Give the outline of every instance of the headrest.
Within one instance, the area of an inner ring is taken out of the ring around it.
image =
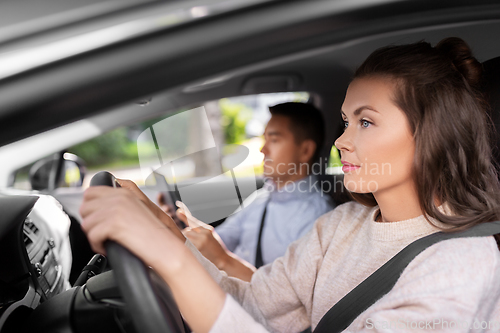
[[[495,126],[495,134],[493,150],[493,155],[497,166],[500,166],[500,57],[497,57],[484,62],[483,61],[484,75],[484,89],[486,96],[491,108],[491,112],[490,116]]]

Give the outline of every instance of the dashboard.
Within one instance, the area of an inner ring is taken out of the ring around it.
[[[48,299],[64,290],[64,278],[62,272],[62,266],[57,257],[55,250],[55,240],[44,232],[42,227],[29,216],[24,220],[23,235],[23,239],[24,243],[32,269],[35,274],[35,283],[41,292],[41,296]]]
[[[70,240],[71,220],[57,200],[51,196],[39,194],[29,194],[11,191],[0,193],[0,333],[52,333],[56,332],[75,333],[91,332],[98,333],[136,333],[130,315],[117,286],[113,271],[109,270],[97,275],[89,275],[89,279],[82,285],[71,286],[69,280],[72,263],[72,254]]]
[[[54,198],[44,195],[28,195],[8,194],[2,193],[0,199],[0,332],[8,332],[32,311],[42,303],[63,292],[71,287],[68,279],[72,261],[71,247],[69,241],[69,236],[70,221],[60,205]]]

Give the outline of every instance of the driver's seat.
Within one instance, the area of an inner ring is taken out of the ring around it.
[[[485,96],[490,105],[490,115],[495,127],[495,133],[492,144],[493,146],[493,154],[495,163],[500,177],[500,56],[483,62],[484,76],[483,88],[486,95]]]

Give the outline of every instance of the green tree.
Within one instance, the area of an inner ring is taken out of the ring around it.
[[[72,147],[68,148],[68,152],[74,153],[83,159],[90,168],[116,162],[127,162],[138,161],[137,148],[136,143],[130,140],[127,136],[127,128],[120,128],[109,132],[90,140]]]
[[[229,144],[233,144],[238,143],[246,139],[246,132],[245,128],[247,123],[252,117],[252,110],[248,108],[245,104],[232,102],[230,99],[220,99],[219,104],[222,116],[221,117],[221,124],[224,130],[225,143]]]

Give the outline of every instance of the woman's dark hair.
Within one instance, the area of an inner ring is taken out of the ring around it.
[[[488,107],[479,89],[481,84],[482,66],[473,56],[468,45],[461,38],[446,38],[433,47],[429,43],[423,42],[406,45],[384,47],[373,52],[357,70],[353,79],[368,78],[379,78],[389,80],[395,84],[394,103],[406,114],[415,142],[415,152],[413,164],[414,183],[417,189],[420,206],[424,214],[452,227],[453,230],[468,228],[476,224],[498,220],[500,209],[500,188],[496,171],[492,159],[491,139],[493,126],[488,116]],[[355,200],[369,206],[375,206],[376,202],[372,194],[350,193]],[[438,208],[439,203],[446,203],[453,215],[443,214]]]

